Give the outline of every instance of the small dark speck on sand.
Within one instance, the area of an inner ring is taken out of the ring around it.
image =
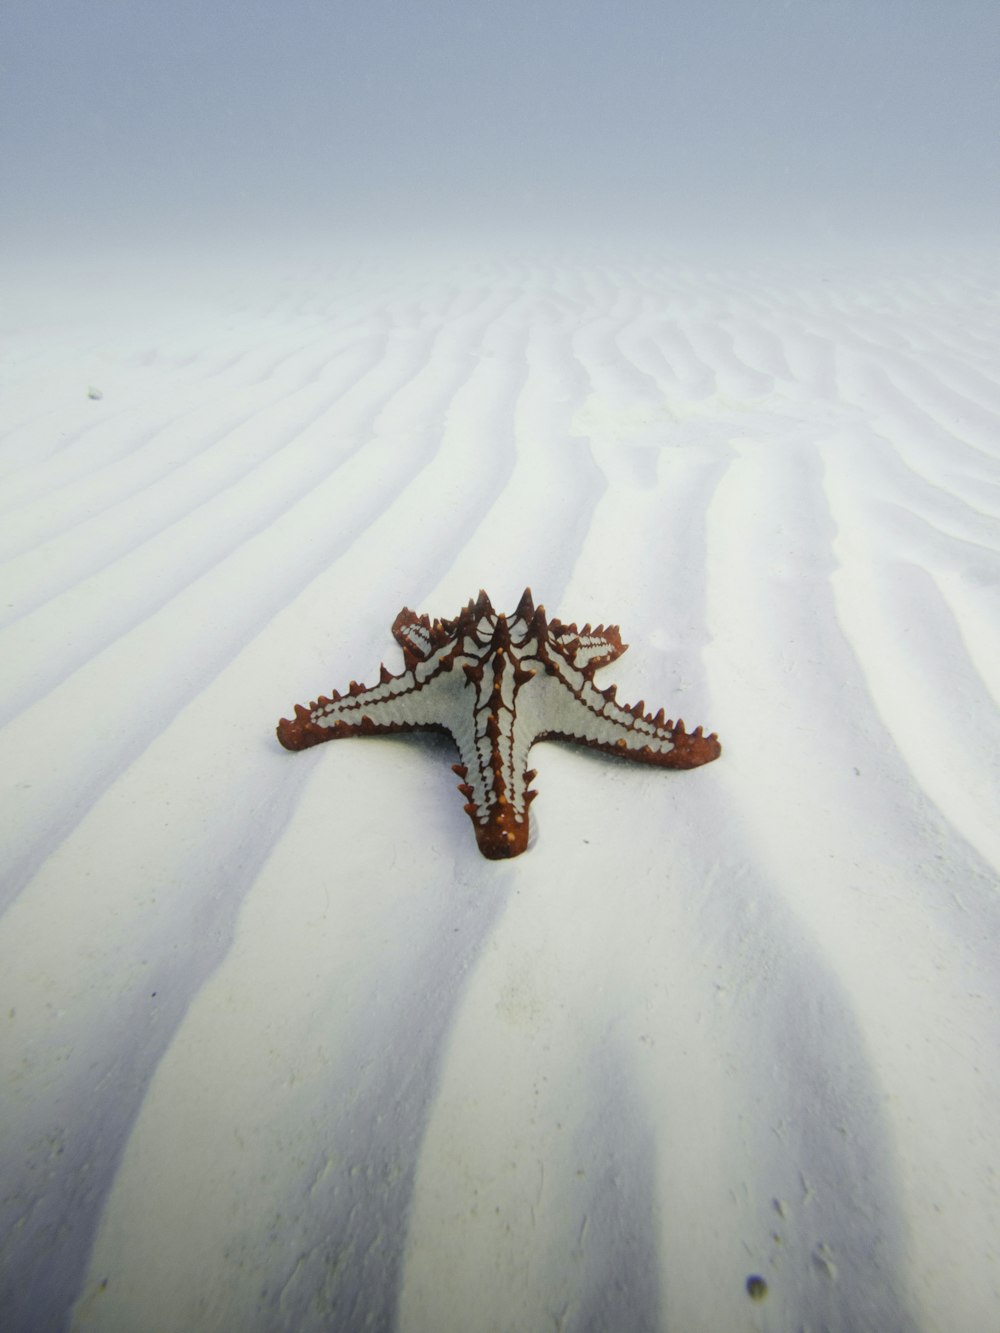
[[[764,1279],[758,1275],[750,1275],[746,1281],[746,1290],[751,1299],[758,1301],[762,1300],[767,1294],[767,1285]]]

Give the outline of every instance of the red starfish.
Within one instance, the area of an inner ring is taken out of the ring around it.
[[[536,773],[525,766],[529,749],[538,740],[563,738],[632,760],[672,768],[693,768],[716,759],[722,750],[715,734],[703,736],[701,726],[687,734],[683,722],[645,713],[642,701],[630,707],[616,703],[614,685],[602,692],[593,683],[594,672],[625,652],[617,626],[578,627],[547,620],[543,606],[536,609],[527,588],[511,618],[496,613],[484,591],[453,620],[432,620],[403,608],[391,628],[403,650],[406,670],[395,677],[382,665],[378,684],[369,688],[352,681],[347,694],[322,697],[308,708],[296,706],[294,720],[281,719],[276,735],[288,749],[300,749],[339,737],[423,729],[446,730],[455,740],[462,762],[454,765],[482,854],[494,860],[518,855],[528,847],[528,806],[536,794],[529,786]]]

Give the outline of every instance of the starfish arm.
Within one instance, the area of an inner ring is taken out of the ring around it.
[[[622,643],[619,628],[613,625],[601,625],[594,629],[587,623],[580,631],[574,623],[566,625],[554,618],[548,625],[548,637],[551,644],[574,668],[590,676],[597,670],[620,657],[628,648]]]
[[[491,859],[509,858],[525,850],[529,834],[528,807],[535,794],[527,786],[534,775],[515,765],[517,724],[513,707],[514,667],[498,675],[471,662],[462,674],[466,679],[466,695],[454,712],[449,730],[459,751],[460,761],[452,767],[461,780],[458,789],[466,799],[465,810],[470,817],[481,853]]]
[[[289,750],[303,749],[330,740],[351,736],[390,733],[417,729],[448,730],[447,720],[453,696],[463,683],[452,673],[450,655],[440,653],[397,676],[392,676],[383,665],[379,684],[368,687],[353,682],[344,696],[335,691],[330,698],[322,697],[308,706],[296,705],[294,719],[282,719],[277,726],[278,740]]]
[[[701,726],[688,734],[682,721],[665,720],[661,709],[655,717],[644,712],[642,702],[630,708],[616,702],[614,687],[606,691],[599,691],[588,678],[573,673],[573,680],[564,679],[564,671],[559,671],[540,682],[545,692],[544,700],[538,709],[539,727],[536,737],[572,741],[637,762],[678,769],[693,768],[712,761],[722,752],[716,735],[703,736]]]

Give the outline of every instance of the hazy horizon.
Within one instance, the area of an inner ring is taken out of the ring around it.
[[[399,235],[513,230],[588,233],[618,229],[666,235],[897,235],[977,231],[988,235],[1000,206],[996,157],[1000,122],[995,73],[1000,45],[1000,10],[993,2],[768,0],[752,7],[734,0],[698,7],[644,3],[612,9],[560,0],[495,7],[444,0],[407,7],[378,0],[363,6],[300,0],[279,7],[259,0],[78,5],[62,0],[17,0],[0,15],[0,140],[6,244],[214,236],[220,239],[328,230]]]

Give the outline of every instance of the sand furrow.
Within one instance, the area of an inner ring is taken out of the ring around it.
[[[954,1239],[948,1258],[963,1274],[945,1301],[961,1300],[968,1321],[989,1297],[989,1260],[981,1244],[995,1225],[996,1200],[973,1185],[988,1156],[991,1079],[979,1076],[975,1052],[986,1049],[998,998],[986,937],[971,928],[967,910],[997,917],[989,870],[928,806],[913,803],[904,730],[886,726],[872,665],[885,663],[886,685],[899,692],[905,640],[891,620],[875,646],[841,634],[844,607],[859,591],[843,589],[844,566],[833,573],[832,524],[826,509],[827,484],[814,461],[800,461],[801,477],[745,452],[724,482],[709,518],[715,553],[710,598],[714,639],[707,655],[713,682],[731,673],[745,699],[743,710],[721,716],[729,738],[727,778],[743,788],[744,819],[793,916],[822,944],[825,964],[841,980],[857,1026],[856,1069],[868,1080],[892,1160],[881,1166],[891,1212],[907,1219],[888,1283],[903,1301],[908,1291],[918,1305],[942,1298],[922,1277],[945,1233]],[[935,1021],[928,1012],[927,973],[951,956],[949,1017]],[[976,903],[955,900],[940,863],[946,857]],[[929,719],[907,711],[909,729],[945,741]],[[949,1151],[956,1137],[981,1147],[957,1164]],[[929,912],[944,932],[936,944],[929,943]],[[975,1195],[976,1215],[969,1233],[965,1200]],[[880,1323],[857,1308],[848,1323]],[[910,1041],[914,1013],[921,1014],[919,1042]],[[741,559],[747,548],[756,552],[753,571]],[[908,901],[922,909],[900,913],[899,904]],[[935,1319],[948,1318],[935,1304]]]
[[[1000,842],[995,815],[1000,796],[1000,720],[978,671],[969,659],[959,630],[928,569],[940,567],[931,550],[923,561],[885,550],[867,540],[857,524],[839,529],[836,547],[839,565],[834,581],[840,621],[863,667],[874,702],[917,781],[951,823],[996,870],[1000,872]],[[827,482],[836,514],[843,479],[830,471]],[[993,558],[993,578],[1000,577],[1000,564]]]

